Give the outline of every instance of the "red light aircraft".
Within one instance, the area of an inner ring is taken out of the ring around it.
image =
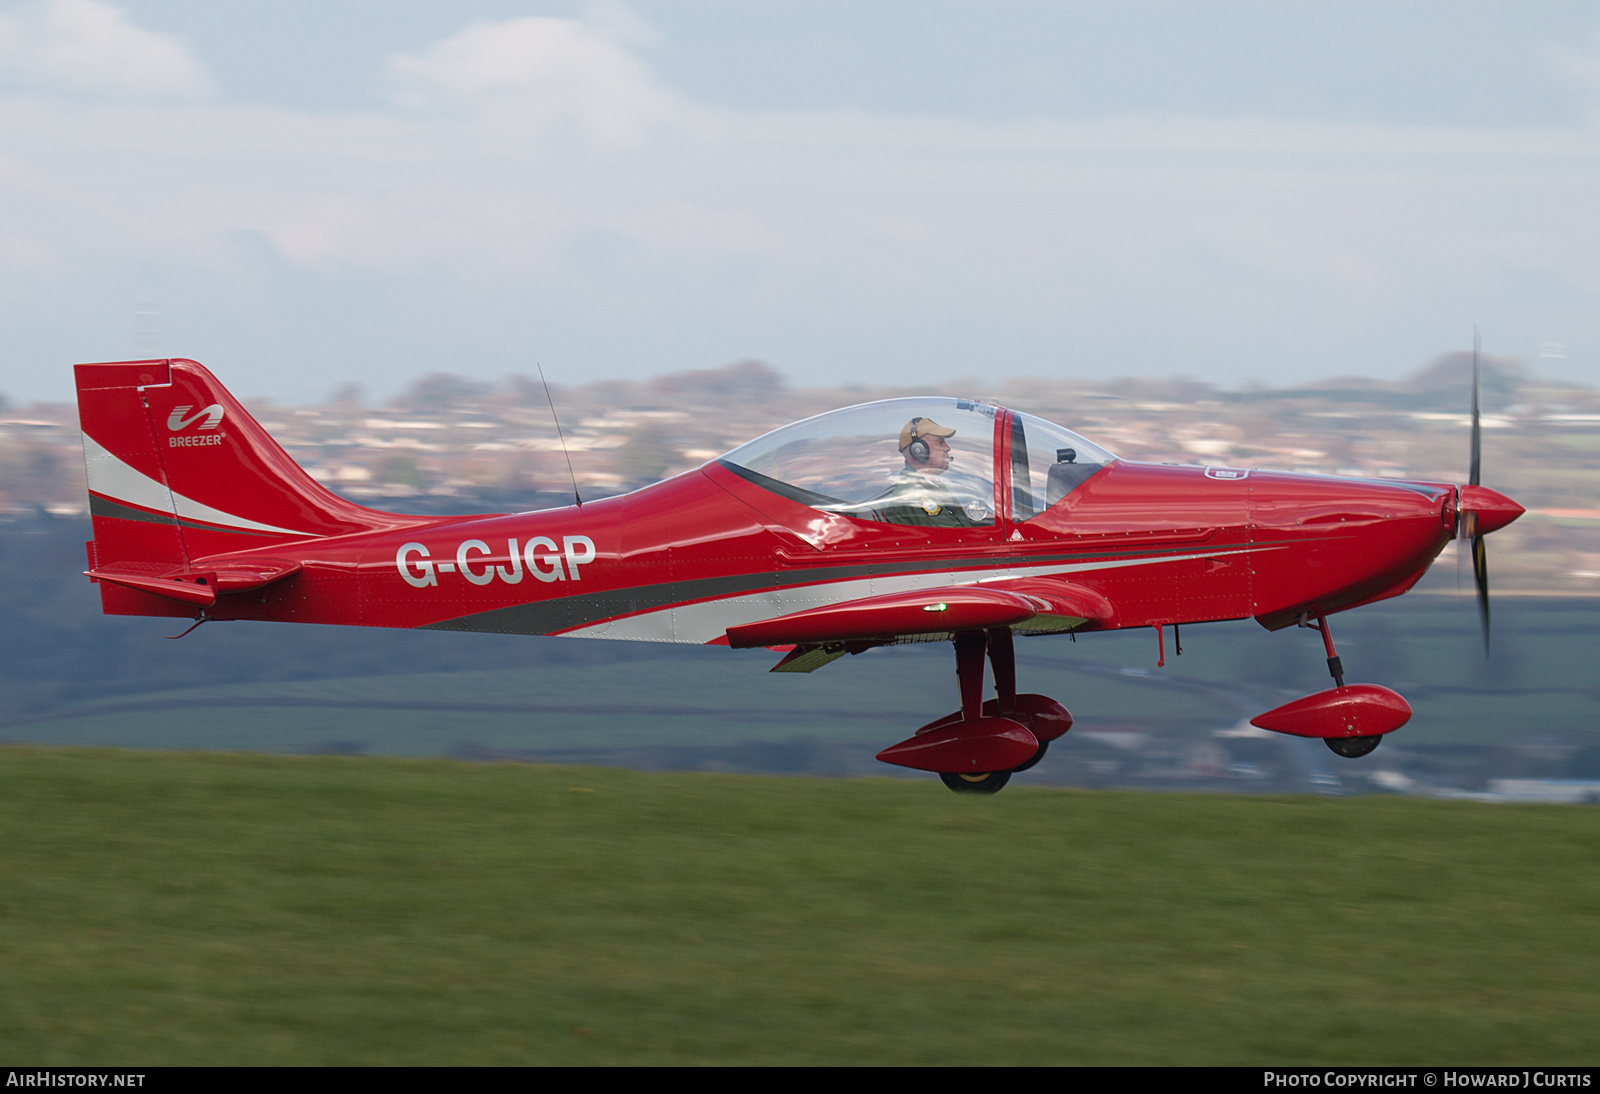
[[[104,613],[475,631],[774,648],[785,654],[772,671],[807,672],[877,645],[953,641],[961,707],[878,754],[883,761],[938,773],[954,791],[992,792],[1036,762],[1073,721],[1061,703],[1016,689],[1013,636],[1154,627],[1163,653],[1167,626],[1251,617],[1273,630],[1298,624],[1320,629],[1336,686],[1259,716],[1258,726],[1324,740],[1340,756],[1363,756],[1411,716],[1406,700],[1382,686],[1345,683],[1326,617],[1407,591],[1453,537],[1470,538],[1487,640],[1487,577],[1482,538],[1524,512],[1514,501],[1479,484],[1476,379],[1471,481],[1463,486],[1124,461],[1060,425],[990,404],[950,398],[898,399],[846,408],[782,427],[682,475],[622,496],[535,512],[438,518],[373,511],[334,495],[305,473],[203,366],[186,359],[76,365],[93,528],[87,575],[99,584]],[[997,696],[984,702],[986,658]]]

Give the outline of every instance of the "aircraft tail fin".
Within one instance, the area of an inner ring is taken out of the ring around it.
[[[306,539],[426,523],[428,519],[383,513],[342,499],[311,479],[207,369],[192,360],[173,359],[76,365],[75,374],[94,534],[90,552],[91,568],[155,575],[189,567],[195,558]]]

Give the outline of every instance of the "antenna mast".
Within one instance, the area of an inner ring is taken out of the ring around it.
[[[568,450],[564,440],[564,435],[559,422],[559,417],[554,406],[547,380],[542,369],[542,364],[536,363],[558,433],[558,437],[569,471],[569,477],[571,481],[576,505],[581,508],[582,504]]]

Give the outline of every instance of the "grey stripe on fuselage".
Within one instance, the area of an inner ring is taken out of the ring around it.
[[[540,635],[547,635],[620,617],[664,609],[689,602],[712,600],[765,590],[882,576],[961,570],[987,570],[1126,557],[1132,561],[1173,548],[1153,548],[1128,551],[1017,556],[1001,559],[975,559],[970,556],[896,563],[845,564],[781,572],[770,571],[657,584],[515,605],[424,625],[421,629]],[[1249,544],[1247,552],[1273,547],[1276,543]],[[1180,550],[1185,558],[1195,553],[1194,547]]]

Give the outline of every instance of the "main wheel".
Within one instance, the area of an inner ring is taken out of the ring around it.
[[[1038,749],[1032,757],[1023,763],[1012,769],[1011,773],[1014,774],[1029,770],[1040,762],[1044,757],[1048,749],[1050,741],[1041,741]]]
[[[1336,754],[1346,758],[1359,758],[1372,752],[1382,741],[1381,735],[1323,739],[1328,748]]]
[[[940,778],[950,790],[960,793],[994,794],[1007,784],[1012,773],[1010,770],[981,773],[940,773]]]

